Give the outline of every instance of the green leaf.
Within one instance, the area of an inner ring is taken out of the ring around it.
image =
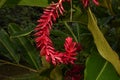
[[[40,77],[38,73],[32,72],[24,68],[17,65],[18,64],[14,65],[8,64],[3,64],[5,65],[0,65],[0,79],[3,80],[2,78],[4,78],[4,80],[40,80]]]
[[[16,32],[10,35],[12,36],[9,37],[14,38],[25,36],[29,35],[30,33],[34,31],[34,28],[32,27],[30,27],[25,30]]]
[[[3,44],[5,48],[6,48],[13,60],[17,63],[19,63],[19,59],[20,59],[19,55],[18,55],[15,47],[12,43],[8,35],[5,31],[6,30],[1,29],[0,32],[0,40],[1,44]]]
[[[67,22],[64,21],[65,26],[70,32],[76,42],[78,42],[78,40],[76,36],[73,32],[71,27],[69,26]]]
[[[12,7],[16,5],[23,5],[28,6],[32,6],[45,7],[48,5],[48,0],[0,0],[0,8],[3,7]]]
[[[30,64],[32,65],[37,69],[39,69],[41,65],[39,54],[36,50],[37,49],[33,46],[35,45],[32,45],[28,37],[17,37],[17,38],[21,44],[21,46],[22,44],[25,50],[27,52],[22,55],[24,55],[24,59]],[[20,33],[21,30],[18,25],[14,24],[10,24],[9,27],[10,32],[11,30],[11,34],[15,33],[19,31]]]
[[[84,80],[120,80],[120,77],[116,72],[113,66],[107,61],[100,56],[97,51],[95,52],[96,51],[92,51],[92,55],[88,57],[87,62],[86,60],[86,64],[85,75]]]
[[[4,3],[3,7],[13,7],[19,3],[21,1],[19,0],[8,0]]]
[[[0,54],[5,57],[6,57],[11,60],[12,60],[12,58],[8,51],[7,50],[1,42],[0,44]]]
[[[51,72],[50,76],[52,80],[63,80],[61,68],[60,70],[60,66],[56,66]]]
[[[13,80],[40,80],[40,78],[39,74],[35,73],[26,73],[28,74],[14,76],[13,77],[12,76]]]
[[[102,33],[97,25],[97,21],[94,15],[91,11],[89,7],[88,14],[88,28],[91,32],[93,36],[94,40],[94,41],[99,52],[101,56],[111,63],[112,63],[112,64],[115,68],[119,75],[120,75],[120,62],[118,54],[112,49],[106,40]]]
[[[7,0],[0,0],[0,8],[4,5]]]
[[[21,0],[18,5],[24,5],[33,6],[46,7],[48,4],[48,0]]]
[[[115,15],[114,11],[113,13],[112,4],[112,0],[104,0],[103,3],[102,5],[101,3],[102,6],[107,8],[108,9],[110,14],[113,15]]]
[[[63,51],[65,49],[63,47],[65,38],[68,37],[68,34],[63,32],[64,31],[56,30],[52,30],[51,33],[51,35],[50,35],[54,45],[57,50]],[[58,47],[58,45],[59,45],[59,46]]]

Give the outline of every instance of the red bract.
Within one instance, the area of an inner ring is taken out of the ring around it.
[[[83,71],[84,67],[82,65],[74,64],[72,68],[73,69],[68,70],[66,73],[65,80],[81,80],[83,77],[84,76],[80,73]]]
[[[82,0],[82,2],[85,8],[86,7],[87,7],[89,3],[89,0]],[[92,0],[95,5],[99,5],[99,4],[98,0]]]
[[[71,37],[66,38],[64,46],[66,51],[67,52],[62,52],[56,51],[50,38],[50,31],[52,28],[53,22],[57,21],[56,20],[56,18],[58,18],[60,13],[62,16],[64,11],[65,11],[62,5],[63,2],[67,0],[62,1],[64,0],[59,0],[59,2],[57,3],[53,3],[44,10],[43,14],[39,20],[38,21],[39,23],[35,29],[36,34],[35,32],[34,36],[36,37],[35,41],[38,49],[40,50],[40,54],[41,56],[45,56],[47,61],[55,65],[62,63],[66,64],[71,63],[73,64],[76,59],[75,57],[77,54],[76,55],[77,47],[76,45],[78,44],[75,42],[73,42]]]

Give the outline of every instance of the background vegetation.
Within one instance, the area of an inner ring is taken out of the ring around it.
[[[33,33],[34,33],[33,29],[35,28],[37,24],[37,20],[39,19],[42,14],[44,8],[49,5],[52,1],[57,1],[55,0],[0,0],[0,80],[64,80],[65,75],[66,77],[66,72],[71,69],[72,65],[65,65],[61,64],[61,65],[55,67],[52,65],[46,62],[45,58],[39,56],[39,52],[36,48],[36,45],[35,45]],[[102,37],[98,37],[98,38],[94,44],[95,41],[94,34],[92,34],[92,30],[90,30],[89,25],[93,26],[93,30],[96,23],[99,27],[100,30],[111,47],[119,56],[120,58],[120,1],[118,0],[99,0],[100,4],[100,6],[95,6],[94,4],[90,3],[90,7],[93,14],[87,14],[90,12],[85,8],[84,8],[80,0],[73,0],[71,6],[70,3],[64,3],[64,6],[66,11],[63,16],[61,16],[53,26],[54,26],[53,30],[51,32],[51,38],[53,42],[55,47],[57,50],[64,51],[63,48],[64,39],[68,36],[71,36],[76,40],[81,43],[83,50],[79,53],[78,54],[76,64],[80,64],[84,66],[85,69],[80,74],[84,76],[83,80],[120,80],[120,77],[115,68],[114,65],[109,62],[110,61],[105,59],[107,58],[102,57],[99,51],[99,50],[98,46],[97,48],[96,46],[98,40],[98,42],[104,39]],[[100,46],[106,49],[106,44],[105,46],[104,43]],[[108,52],[107,56],[108,55],[113,52]],[[97,35],[97,31],[94,30],[93,33],[94,31]],[[96,18],[91,18],[95,15]],[[117,60],[113,58],[112,60]]]

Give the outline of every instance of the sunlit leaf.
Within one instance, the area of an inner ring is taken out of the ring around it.
[[[33,6],[46,7],[48,4],[48,0],[0,0],[0,8],[3,7],[12,7],[16,5],[22,5],[29,6]]]
[[[118,54],[112,49],[106,40],[102,33],[97,25],[97,21],[94,15],[91,11],[89,7],[88,14],[88,27],[92,34],[94,39],[94,41],[99,52],[101,56],[111,63],[112,63],[112,64],[115,68],[119,75],[120,75],[120,62]]]
[[[0,8],[4,5],[7,0],[0,0]]]
[[[92,53],[91,51],[92,55],[88,57],[87,61],[86,62],[86,66],[84,80],[120,80],[120,78],[113,66],[107,61],[100,56],[97,51],[92,51]]]
[[[48,0],[21,0],[18,5],[24,5],[33,6],[46,7],[48,4]]]

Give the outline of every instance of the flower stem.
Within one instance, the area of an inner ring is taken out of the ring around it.
[[[70,12],[70,20],[72,23],[72,14],[73,16],[72,9],[73,11],[72,6],[72,0],[70,2],[71,9]]]
[[[75,41],[78,43],[77,37],[75,35],[70,27],[67,23],[67,22],[64,21],[65,26],[66,26],[72,35]]]
[[[80,29],[78,24],[75,26],[77,27],[77,31],[78,41],[80,41],[80,33],[79,35],[80,32],[79,31]]]

